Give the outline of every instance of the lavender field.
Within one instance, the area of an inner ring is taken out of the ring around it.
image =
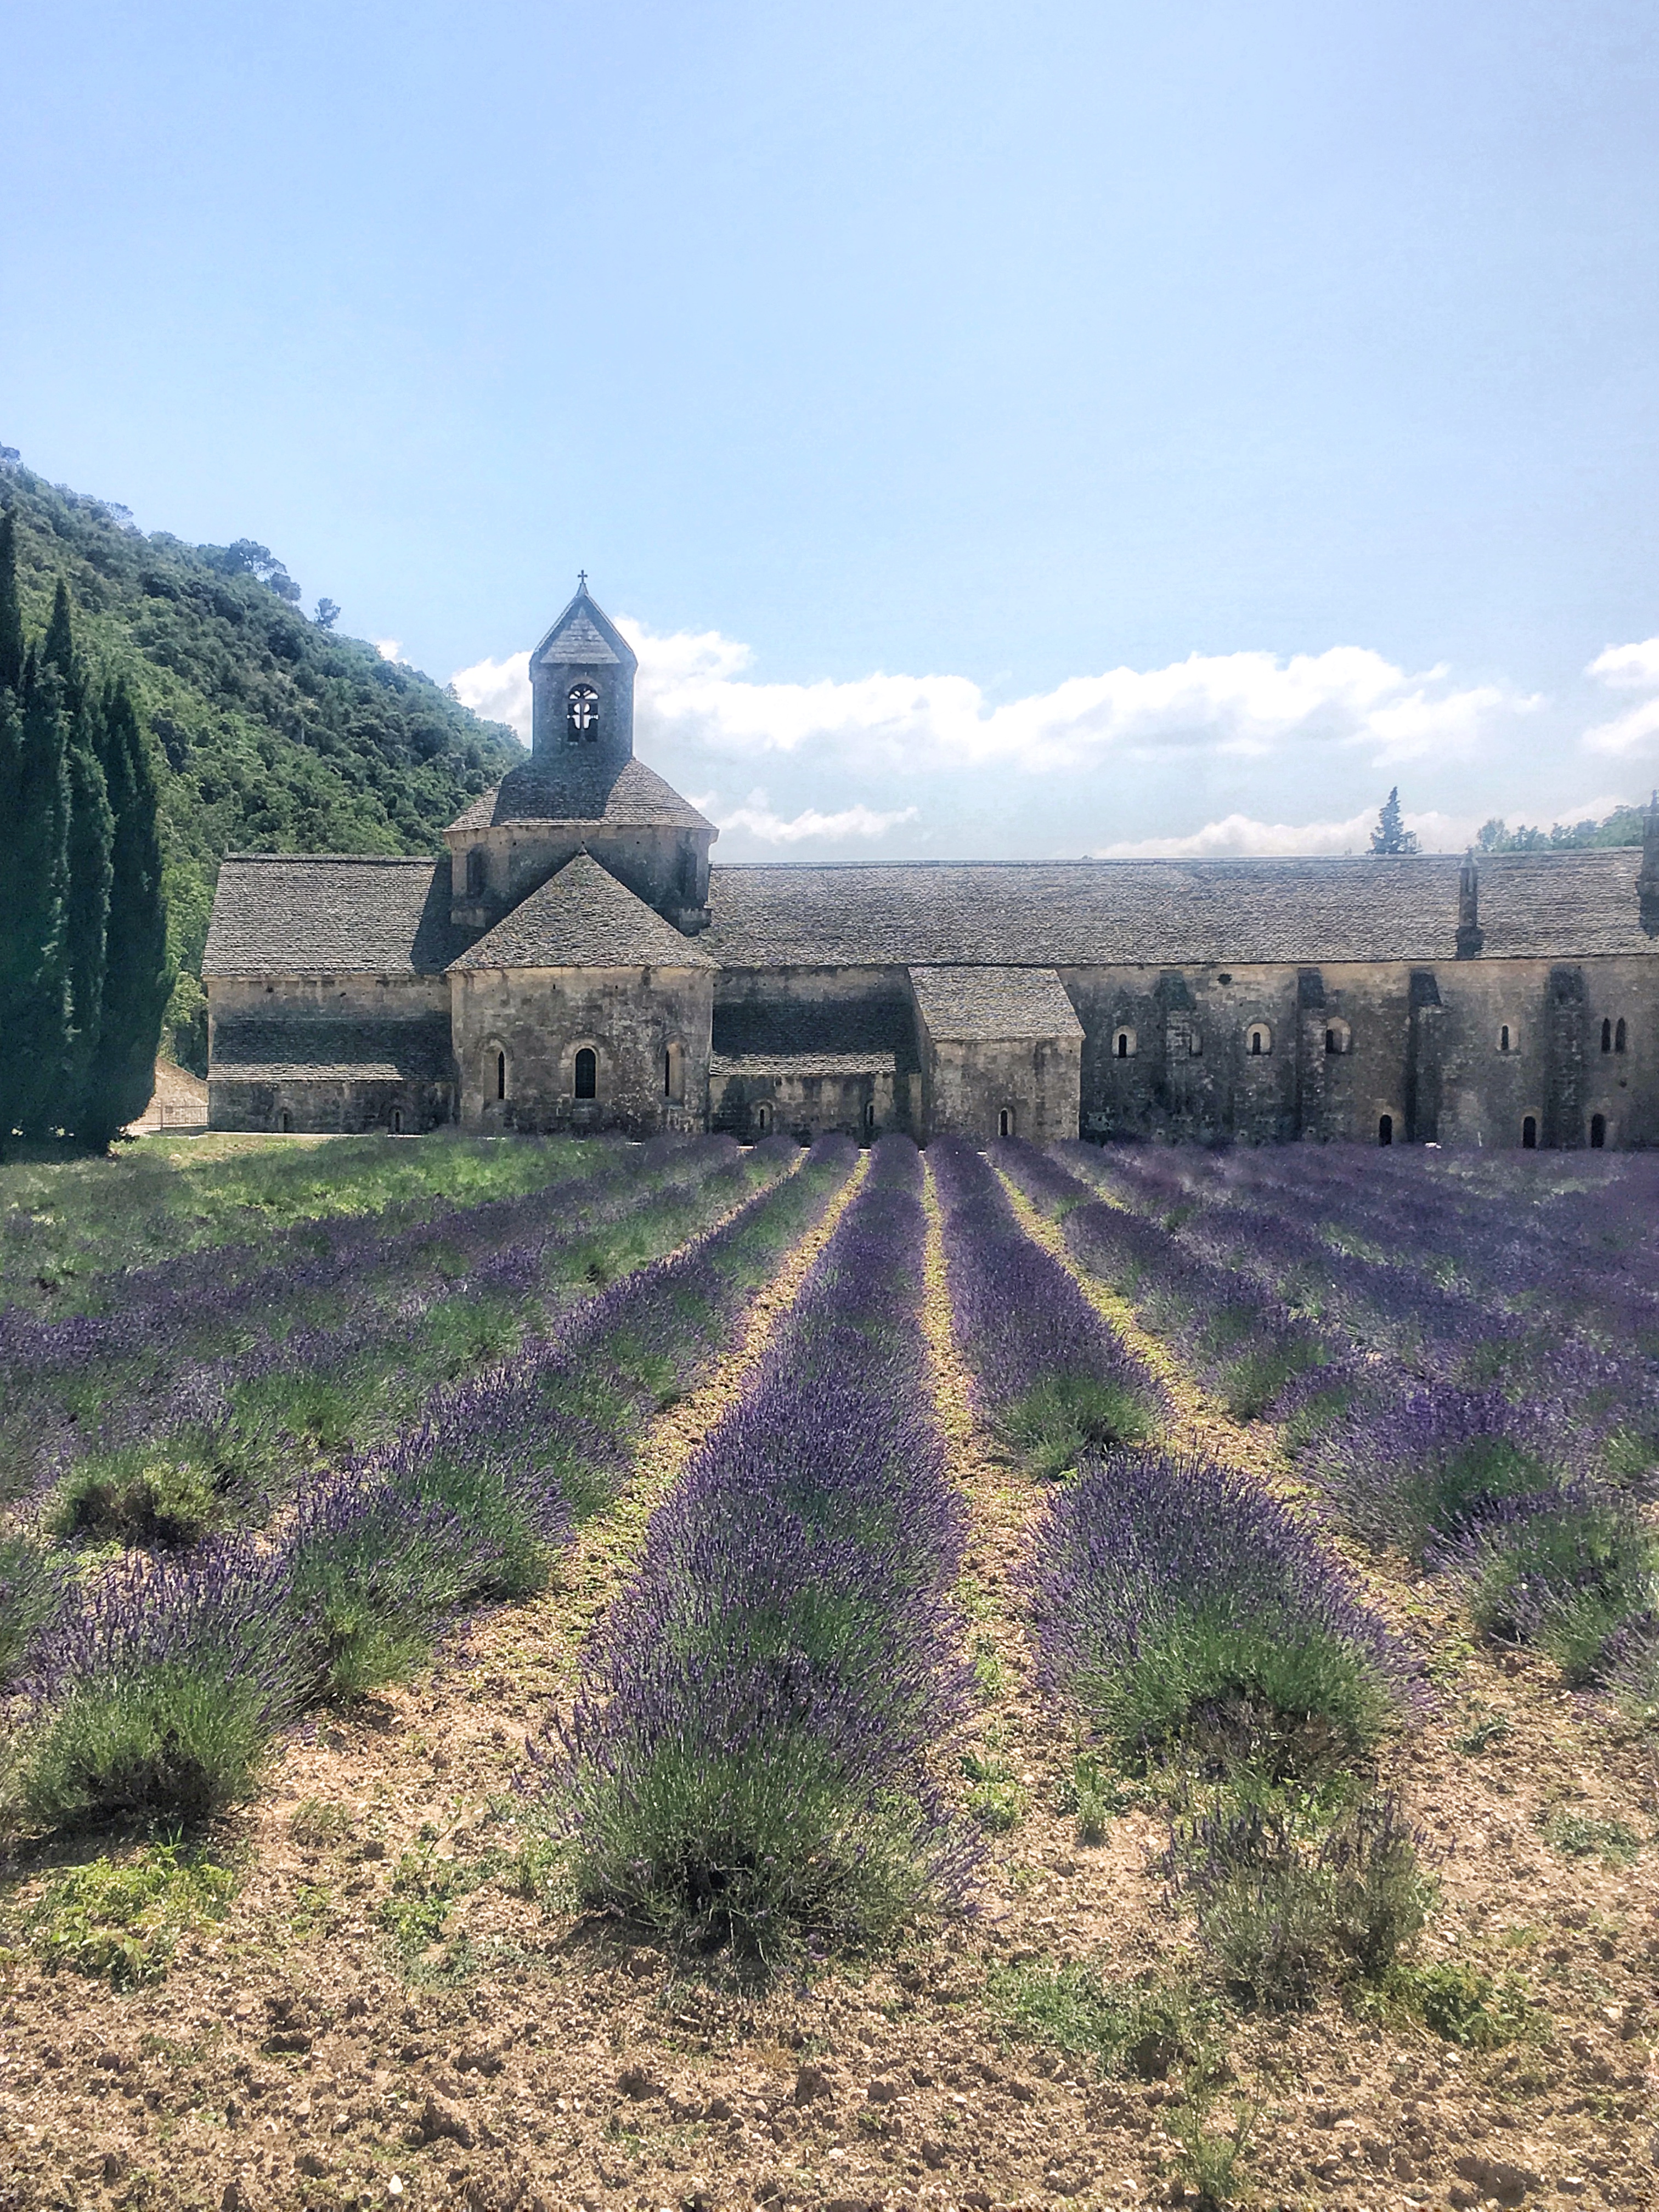
[[[0,2149],[44,2205],[79,2184],[58,2123],[71,2103],[102,2144],[80,2182],[137,2203],[526,2205],[1328,2203],[1648,2201],[1645,2070],[1659,2025],[1654,1730],[1659,1723],[1659,1169],[1637,1157],[963,1145],[888,1137],[866,1152],[844,1139],[295,1146],[118,1163],[104,1209],[82,1170],[1,1169],[0,1960],[21,2063],[0,2075]]]

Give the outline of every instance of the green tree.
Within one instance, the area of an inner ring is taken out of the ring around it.
[[[24,655],[24,641],[16,574],[15,519],[9,506],[0,515],[0,692],[10,691],[15,700],[21,696]]]
[[[69,973],[70,1018],[61,1117],[65,1127],[80,1131],[91,1100],[101,1027],[112,864],[114,823],[100,753],[100,714],[75,645],[68,588],[60,576],[40,657],[43,665],[54,666],[63,683],[66,717],[70,806],[65,939]]]
[[[111,893],[99,1048],[82,1133],[94,1144],[106,1145],[146,1107],[153,1093],[155,1062],[175,971],[168,953],[156,787],[149,745],[125,679],[118,678],[105,692],[100,712],[101,763],[113,817]]]
[[[5,758],[0,768],[0,817],[8,828],[0,847],[0,1142],[15,1130],[35,1136],[61,1124],[70,1039],[70,981],[66,924],[70,797],[64,684],[58,669],[30,653],[23,663],[21,705],[9,708],[3,735]]]
[[[1377,855],[1416,854],[1419,849],[1418,837],[1404,827],[1396,786],[1390,792],[1380,811],[1378,822],[1371,835],[1370,852]]]

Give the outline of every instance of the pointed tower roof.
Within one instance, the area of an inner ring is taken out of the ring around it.
[[[532,652],[530,661],[532,667],[544,661],[562,665],[605,666],[622,665],[631,670],[637,666],[636,658],[626,641],[586,591],[585,574],[578,591]]]
[[[451,970],[580,968],[641,968],[714,969],[718,963],[646,904],[583,850],[451,963]]]

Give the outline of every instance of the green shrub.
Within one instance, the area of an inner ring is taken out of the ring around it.
[[[101,1858],[52,1879],[26,1918],[24,1938],[48,1972],[64,1968],[108,1979],[118,1989],[154,1982],[165,1976],[179,1936],[198,1925],[223,1917],[236,1886],[232,1870],[208,1858],[169,1844],[150,1846],[118,1863]]]
[[[19,1746],[17,1789],[25,1817],[48,1826],[70,1828],[115,1820],[197,1822],[249,1796],[271,1739],[271,1701],[268,1686],[250,1674],[226,1674],[220,1656],[207,1650],[201,1656],[160,1661],[130,1673],[71,1681]]]
[[[1281,1620],[1270,1612],[1240,1620],[1218,1602],[1149,1626],[1135,1656],[1108,1671],[1080,1676],[1073,1685],[1080,1704],[1127,1762],[1144,1765],[1181,1756],[1204,1771],[1257,1770],[1274,1779],[1317,1780],[1339,1771],[1374,1746],[1394,1717],[1390,1693],[1361,1651],[1344,1638],[1302,1620]]]
[[[1632,1509],[1619,1500],[1565,1497],[1557,1506],[1502,1526],[1476,1552],[1469,1587],[1470,1609],[1479,1625],[1495,1638],[1531,1643],[1556,1661],[1571,1683],[1580,1684],[1599,1679],[1608,1644],[1620,1632],[1652,1613],[1659,1598],[1653,1540]]]
[[[1049,1374],[996,1417],[998,1432],[1034,1476],[1050,1480],[1074,1468],[1085,1451],[1140,1441],[1151,1432],[1152,1415],[1130,1388],[1111,1381],[1080,1374]]]
[[[59,1537],[173,1547],[189,1547],[225,1523],[228,1503],[210,1469],[169,1441],[92,1455],[79,1462],[55,1489],[44,1516],[48,1528]]]
[[[27,1533],[15,1530],[0,1534],[0,1688],[13,1681],[36,1632],[49,1621],[63,1600],[66,1582],[64,1569]]]
[[[1176,1826],[1165,1867],[1173,1889],[1195,1904],[1201,1938],[1237,1999],[1273,2009],[1310,2005],[1322,1989],[1358,1980],[1379,1981],[1424,1923],[1430,1892],[1419,1867],[1416,1843],[1392,1799],[1364,1800],[1322,1834],[1317,1822],[1271,1804],[1251,1804],[1184,1820]]]
[[[1522,2039],[1540,2023],[1543,2016],[1519,1978],[1509,1975],[1499,1980],[1471,1966],[1448,1962],[1418,1964],[1396,1962],[1383,1978],[1381,1987],[1382,2011],[1395,2006],[1409,2011],[1443,2039],[1465,2049],[1492,2050]]]
[[[1127,1810],[1134,1798],[1110,1772],[1104,1760],[1096,1754],[1080,1752],[1074,1756],[1071,1774],[1063,1780],[1057,1794],[1057,1811],[1076,1816],[1079,1843],[1091,1847],[1104,1842],[1109,1820]]]
[[[769,1731],[763,1759],[743,1752],[722,1758],[666,1745],[629,1771],[625,1784],[598,1773],[582,1779],[580,1817],[571,1820],[573,1885],[582,1906],[613,1913],[684,1949],[709,1957],[724,1953],[738,1966],[773,1972],[815,1949],[860,1952],[883,1943],[926,1903],[931,1887],[930,1844],[919,1808],[902,1794],[851,1788],[822,1745],[805,1734],[778,1726]]]

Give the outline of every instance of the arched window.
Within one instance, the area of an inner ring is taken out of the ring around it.
[[[1522,1145],[1523,1149],[1535,1149],[1537,1146],[1538,1125],[1534,1116],[1528,1115],[1523,1118],[1522,1127]]]
[[[773,1106],[769,1101],[762,1101],[756,1103],[753,1109],[753,1123],[757,1133],[763,1136],[771,1130],[773,1121]]]
[[[495,1056],[495,1097],[499,1101],[504,1101],[507,1097],[507,1063],[505,1051],[497,1051]]]
[[[1394,1119],[1392,1115],[1385,1113],[1379,1117],[1377,1131],[1377,1142],[1380,1146],[1392,1146],[1394,1135]]]
[[[1513,1048],[1511,1027],[1507,1024],[1503,1024],[1499,1029],[1498,1041],[1498,1049],[1501,1054],[1509,1054]]]
[[[389,1120],[390,1131],[392,1134],[397,1135],[403,1133],[404,1121],[403,1112],[401,1107],[393,1107],[391,1110]]]
[[[292,1133],[292,1116],[289,1109],[283,1109],[278,1115],[278,1127],[280,1132],[284,1133]]]
[[[1189,1056],[1201,1056],[1203,1048],[1202,1036],[1201,1032],[1195,1024],[1188,1030],[1187,1048]]]
[[[592,685],[580,682],[568,691],[567,710],[568,741],[571,743],[592,742],[597,739],[599,714],[599,694]]]
[[[1256,1057],[1270,1054],[1272,1049],[1272,1032],[1267,1024],[1259,1023],[1251,1024],[1247,1032],[1247,1051],[1250,1056]]]
[[[1348,1024],[1340,1020],[1334,1020],[1327,1025],[1325,1035],[1325,1051],[1328,1055],[1340,1055],[1347,1054],[1351,1048],[1352,1035]]]
[[[664,1057],[664,1096],[668,1102],[677,1103],[683,1103],[684,1097],[684,1077],[683,1048],[678,1042],[671,1042],[665,1048]]]
[[[1627,1048],[1627,1030],[1626,1019],[1620,1017],[1615,1024],[1613,1050],[1620,1054],[1625,1053]]]
[[[1610,1018],[1605,1018],[1601,1024],[1601,1048],[1603,1054],[1609,1054],[1613,1049],[1613,1025]]]
[[[597,1097],[597,1055],[592,1048],[585,1047],[579,1049],[575,1054],[574,1070],[574,1096],[579,1101],[592,1101]]]
[[[866,1103],[863,1117],[866,1132],[873,1133],[877,1124],[877,1109],[875,1102],[872,1100]]]
[[[1114,1036],[1113,1052],[1115,1058],[1123,1060],[1137,1055],[1137,1038],[1135,1031],[1132,1028],[1123,1027],[1117,1030]]]
[[[1589,1145],[1592,1149],[1601,1149],[1605,1147],[1607,1131],[1607,1121],[1604,1114],[1595,1113],[1590,1117],[1589,1130]]]
[[[469,849],[466,858],[465,881],[466,896],[476,899],[483,894],[486,884],[486,855],[483,848],[473,848]]]
[[[1016,1119],[1015,1111],[1012,1107],[1006,1107],[999,1110],[999,1136],[1006,1139],[1014,1137]]]

